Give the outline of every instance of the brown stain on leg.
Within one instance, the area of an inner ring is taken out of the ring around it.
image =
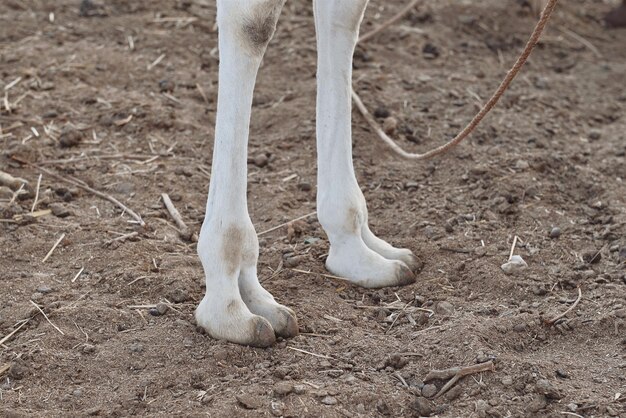
[[[254,7],[249,16],[245,17],[241,28],[243,40],[254,54],[262,55],[267,45],[273,36],[280,13],[285,0],[268,0]]]
[[[226,269],[226,273],[230,275],[235,274],[240,267],[243,256],[243,248],[245,236],[243,229],[233,225],[227,227],[224,233],[224,240],[222,246],[222,256]]]
[[[232,315],[238,311],[241,310],[242,304],[243,303],[235,299],[233,299],[227,304],[226,308],[228,315]]]
[[[350,207],[347,212],[347,218],[346,227],[348,231],[355,234],[360,232],[363,222],[360,210],[355,207]]]

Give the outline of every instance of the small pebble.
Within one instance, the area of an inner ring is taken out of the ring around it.
[[[422,388],[421,393],[423,397],[428,398],[434,397],[437,393],[438,392],[437,387],[433,384],[427,384]]]
[[[66,148],[73,147],[77,145],[81,142],[82,138],[81,132],[69,126],[66,126],[62,128],[59,138],[59,143],[62,148]]]
[[[70,210],[66,207],[63,205],[59,203],[52,203],[49,207],[51,210],[53,215],[60,218],[64,218],[70,216],[71,214]]]
[[[280,382],[275,385],[273,391],[274,389],[274,393],[278,396],[283,396],[287,395],[293,391],[294,391],[294,386],[292,383],[284,381],[285,382]]]
[[[426,43],[423,48],[422,51],[425,59],[433,59],[438,58],[440,54],[439,50],[436,46],[431,43]]]
[[[79,387],[78,389],[76,389],[72,392],[73,396],[78,397],[82,396],[82,391]]]
[[[377,411],[381,414],[386,416],[391,415],[391,410],[389,406],[384,400],[381,399],[377,401],[376,406]]]
[[[515,254],[508,262],[503,264],[501,267],[505,274],[510,275],[517,274],[528,268],[527,263],[523,260],[521,256]]]
[[[389,366],[397,370],[401,369],[408,364],[409,361],[405,358],[400,355],[401,354],[394,353],[389,357],[385,363],[385,366]]]
[[[51,111],[44,112],[41,117],[43,118],[41,119],[53,119],[57,117],[58,117],[58,112],[55,110],[49,110]]]
[[[262,405],[262,401],[258,398],[254,396],[246,394],[238,394],[240,395],[236,395],[236,399],[244,408],[253,410],[256,409],[260,408]]]
[[[267,166],[269,159],[267,155],[263,153],[258,155],[253,159],[254,166],[255,165],[260,168]]]
[[[46,294],[52,292],[52,288],[46,285],[41,285],[37,289],[36,288],[37,292],[43,293],[41,294]]]
[[[290,257],[284,260],[284,263],[285,267],[290,268],[292,268],[297,267],[301,260],[301,257],[297,256],[295,257]]]
[[[530,167],[529,163],[525,160],[520,159],[520,160],[517,161],[515,165],[515,168],[519,170],[525,170],[529,168]]]
[[[173,91],[175,87],[175,83],[173,81],[164,79],[164,80],[159,81],[159,86],[160,92],[171,92]]]
[[[450,302],[446,301],[442,301],[438,302],[435,309],[438,314],[441,314],[445,316],[450,316],[454,314],[454,308],[452,304]]]
[[[333,405],[337,404],[337,399],[331,396],[325,396],[321,401],[322,404],[329,405]]]
[[[306,388],[305,385],[297,384],[293,386],[293,392],[296,394],[300,395],[305,393],[306,392]]]
[[[525,323],[519,323],[514,326],[513,329],[516,332],[522,332],[526,331],[526,327],[527,328]]]
[[[504,386],[510,386],[513,384],[513,380],[511,376],[504,376],[501,381]]]
[[[428,417],[433,414],[433,410],[432,403],[427,399],[423,397],[417,397],[411,405],[412,409],[416,412],[418,416],[423,416]]]
[[[190,297],[188,293],[185,289],[179,288],[177,288],[168,294],[168,299],[175,303],[181,303],[185,302],[190,299]]]
[[[588,135],[588,136],[590,140],[595,141],[600,139],[601,137],[601,131],[600,131],[596,129],[591,129]]]
[[[559,227],[554,227],[550,230],[549,235],[549,237],[555,239],[555,238],[559,238],[561,235],[561,231]]]
[[[307,182],[302,182],[297,185],[298,189],[302,190],[303,191],[310,191],[312,188],[311,184]]]
[[[154,316],[160,316],[165,314],[169,310],[169,306],[167,304],[163,303],[158,303],[155,308],[149,309],[149,313]]]
[[[444,398],[448,401],[452,401],[456,399],[463,393],[464,389],[462,385],[458,385],[454,386],[444,394]]]
[[[569,376],[569,374],[565,371],[561,369],[557,369],[555,372],[558,377],[563,378],[568,378]]]
[[[383,130],[386,134],[391,135],[395,133],[397,129],[398,123],[397,119],[392,116],[388,116],[390,117],[385,118],[383,122],[383,127],[382,125]]]
[[[130,351],[133,352],[143,352],[144,350],[143,344],[135,342],[137,343],[132,343],[129,347]]]
[[[32,294],[30,298],[33,301],[37,301],[42,299],[44,295],[44,294],[40,292],[36,292]]]
[[[545,395],[549,399],[560,399],[562,396],[554,386],[549,381],[545,379],[537,380],[536,387],[536,391],[541,394]]]
[[[84,344],[82,348],[82,351],[85,353],[91,353],[95,352],[96,349],[94,345],[90,344]]]
[[[408,190],[411,189],[416,189],[419,187],[419,183],[414,181],[408,181],[404,184],[404,188]]]
[[[374,113],[373,113],[376,118],[386,118],[390,116],[390,114],[389,110],[384,107],[380,106],[374,110]]]

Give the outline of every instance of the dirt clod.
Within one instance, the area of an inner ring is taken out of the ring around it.
[[[294,386],[292,383],[283,381],[278,383],[274,386],[274,393],[278,396],[285,396],[294,391]]]
[[[60,218],[64,218],[69,216],[71,215],[71,211],[64,205],[59,203],[54,203],[50,205],[50,209],[51,209],[53,215]]]
[[[267,166],[269,159],[267,155],[263,153],[264,154],[258,154],[253,160],[254,165],[260,168]]]
[[[536,391],[541,394],[545,396],[549,399],[557,400],[562,398],[561,393],[553,386],[551,382],[545,379],[542,379],[536,382]]]
[[[438,302],[435,309],[436,313],[446,316],[450,316],[454,314],[454,307],[450,302],[446,301],[442,301]]]
[[[255,410],[261,408],[264,402],[258,397],[253,395],[247,394],[236,394],[236,400],[245,408],[251,410]]]
[[[429,417],[433,414],[433,406],[432,402],[427,399],[423,397],[417,397],[411,405],[412,409],[416,412],[418,416],[422,416]]]
[[[528,265],[522,257],[518,255],[513,255],[510,260],[502,265],[501,268],[505,274],[510,275],[520,274],[523,271],[528,268]]]
[[[59,145],[63,148],[67,148],[74,147],[80,144],[82,140],[82,136],[81,132],[74,128],[69,126],[64,126],[59,137]]]
[[[554,227],[550,230],[549,235],[549,237],[555,239],[555,238],[559,238],[561,235],[561,229],[558,227]]]
[[[421,390],[421,392],[422,396],[426,398],[430,398],[434,397],[437,393],[438,391],[437,387],[433,384],[425,384]]]

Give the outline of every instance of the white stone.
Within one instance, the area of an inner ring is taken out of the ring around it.
[[[518,255],[514,255],[508,262],[504,263],[501,267],[505,274],[510,275],[517,274],[528,268],[528,264],[524,261],[522,257]]]

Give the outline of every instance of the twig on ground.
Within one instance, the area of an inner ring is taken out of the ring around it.
[[[128,305],[127,308],[130,309],[149,309],[156,308],[156,304],[144,304],[142,305]]]
[[[463,377],[481,372],[494,370],[494,364],[491,360],[487,362],[469,366],[459,367],[455,367],[443,370],[436,370],[430,371],[424,379],[425,382],[436,379],[444,380],[451,378],[434,397],[436,398],[442,395],[446,392]]]
[[[180,230],[180,237],[187,241],[191,240],[191,233],[188,227],[182,219],[180,214],[174,205],[167,193],[162,193],[161,197],[166,208],[168,212],[173,219]]]
[[[410,352],[403,352],[401,353],[397,353],[401,356],[408,357],[424,357],[424,355],[420,353]]]
[[[49,215],[52,213],[51,209],[43,209],[41,210],[37,210],[31,213],[21,214],[17,214],[13,216],[13,220],[18,222],[22,220],[27,217],[32,218],[37,218]]]
[[[44,317],[50,325],[52,325],[57,331],[63,335],[65,335],[65,333],[58,327],[53,323],[51,321],[44,311],[34,302],[31,300],[30,299],[31,304],[36,307],[39,311]]]
[[[40,189],[41,182],[42,178],[42,174],[39,174],[38,181],[37,179],[36,192],[35,197],[30,212],[33,213],[38,202]]]
[[[45,263],[47,260],[52,254],[56,248],[65,237],[65,233],[64,232],[54,244],[53,246],[42,260],[42,263]]]
[[[4,344],[6,342],[14,335],[32,319],[30,318],[28,318],[12,331],[0,340],[0,345]]]
[[[578,296],[574,303],[565,311],[562,313],[556,316],[552,319],[545,322],[546,325],[552,325],[575,309],[582,297],[582,292],[580,287],[578,287]]]
[[[23,191],[25,183],[22,183],[19,187],[13,194],[12,198],[10,200],[8,205],[10,206],[13,204],[20,194],[25,193],[27,192]]]
[[[393,376],[397,379],[402,383],[404,387],[408,388],[409,386],[406,381],[401,375],[400,373],[396,371],[393,375]]]
[[[152,161],[156,158],[169,157],[172,155],[164,153],[154,155],[144,154],[114,154],[92,155],[82,155],[64,159],[48,160],[39,161],[39,165],[62,164],[92,159],[97,160],[140,160],[134,162],[138,164],[145,164]]]
[[[568,415],[580,418],[584,418],[584,416],[571,412],[563,411],[559,413],[563,415]]]
[[[196,83],[196,87],[203,99],[206,105],[210,104],[209,103],[208,97],[199,83]]]
[[[259,236],[272,232],[288,225],[292,222],[293,222],[305,219],[309,217],[317,214],[316,210],[315,212],[310,213],[294,219],[276,226],[269,229],[261,232],[256,235]]]
[[[129,286],[133,284],[142,279],[150,277],[151,276],[145,275],[144,276],[140,276],[131,281],[132,282],[127,283],[127,286]]]
[[[374,37],[387,28],[403,18],[406,15],[422,0],[412,0],[409,4],[395,15],[371,31],[359,37],[358,42],[361,44]]]
[[[123,241],[129,238],[133,237],[138,236],[138,232],[134,231],[135,232],[128,233],[112,239],[106,242],[105,245],[109,245],[114,242],[121,241]]]
[[[438,248],[443,251],[447,251],[451,252],[464,254],[468,254],[472,253],[472,250],[460,248],[455,248],[442,246]]]
[[[298,269],[292,269],[294,268],[290,269],[295,272],[312,275],[319,275],[327,278],[336,279],[344,281],[351,281],[347,278],[341,277],[328,274],[320,273],[309,271]]]
[[[327,359],[332,359],[334,358],[326,355],[325,355],[313,353],[308,351],[293,347],[289,346],[287,346],[288,349],[310,355],[315,357]]]
[[[510,261],[513,256],[516,245],[518,238],[517,234],[516,236],[515,234],[513,241],[510,252],[508,260]]]
[[[412,302],[413,301],[409,301],[402,307],[394,319],[389,327],[385,332],[386,335],[393,327],[397,321],[402,315],[405,311],[405,310]]]
[[[85,268],[83,266],[73,278],[71,281],[73,283],[77,280],[80,275],[81,275]]]
[[[94,189],[78,181],[71,179],[69,179],[57,174],[52,171],[17,157],[13,156],[11,158],[16,161],[42,171],[47,174],[56,179],[73,185],[89,192],[116,205],[125,212],[135,219],[140,226],[146,226],[140,215],[139,215],[112,196]]]
[[[162,54],[151,63],[146,67],[147,71],[149,71],[157,65],[164,59],[166,55],[164,54]]]

